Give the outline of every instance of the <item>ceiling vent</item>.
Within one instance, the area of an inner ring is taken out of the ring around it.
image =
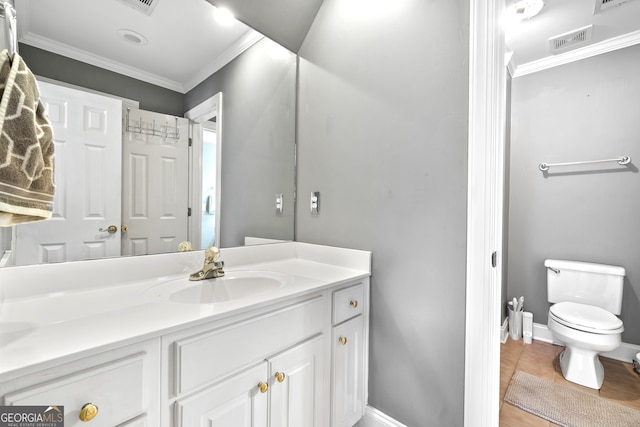
[[[159,0],[117,0],[117,1],[143,13],[147,15],[151,15],[155,7]]]
[[[550,53],[554,54],[561,53],[565,51],[573,49],[590,41],[592,36],[593,25],[589,25],[551,38],[549,40]]]
[[[594,14],[600,13],[608,9],[613,7],[618,6],[631,0],[595,0]]]

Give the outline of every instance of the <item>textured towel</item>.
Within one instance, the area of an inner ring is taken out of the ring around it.
[[[8,226],[42,220],[50,218],[53,207],[54,186],[54,145],[51,127],[40,98],[36,81],[33,75],[19,55],[15,54],[10,59],[6,49],[0,52],[0,215],[0,226]]]

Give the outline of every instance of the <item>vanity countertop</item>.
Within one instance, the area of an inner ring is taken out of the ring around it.
[[[114,347],[156,337],[183,328],[197,325],[273,304],[288,298],[304,295],[370,276],[371,252],[291,242],[280,244],[221,249],[227,276],[239,271],[275,272],[287,276],[287,285],[238,299],[210,304],[180,303],[159,299],[154,291],[158,286],[176,279],[185,278],[202,266],[203,252],[180,253],[12,268],[0,270],[1,303],[0,308],[0,378],[12,377],[35,365],[43,368]]]

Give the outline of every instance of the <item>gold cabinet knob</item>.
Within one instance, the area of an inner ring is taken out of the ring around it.
[[[282,383],[285,379],[285,374],[281,372],[276,372],[275,374],[275,378],[276,378],[278,382]]]
[[[346,345],[347,341],[347,338],[345,337],[341,337],[340,336],[339,341],[342,345]]]
[[[121,228],[121,230],[123,233],[128,231],[128,226],[126,225],[122,225]]]
[[[258,384],[258,388],[261,393],[266,393],[268,389],[268,384],[263,382],[259,382]]]
[[[79,415],[79,419],[84,422],[86,422],[92,420],[98,413],[98,407],[91,403],[86,403],[81,409]]]
[[[348,303],[354,308],[356,308],[358,306],[358,302],[356,300],[352,300]]]

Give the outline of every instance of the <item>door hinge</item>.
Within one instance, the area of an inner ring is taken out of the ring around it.
[[[497,251],[494,251],[491,255],[491,264],[494,269],[497,265]]]
[[[188,210],[187,215],[189,218],[192,214],[192,209],[189,207]]]
[[[193,140],[190,136],[188,139],[188,146],[191,147],[192,145]]]

